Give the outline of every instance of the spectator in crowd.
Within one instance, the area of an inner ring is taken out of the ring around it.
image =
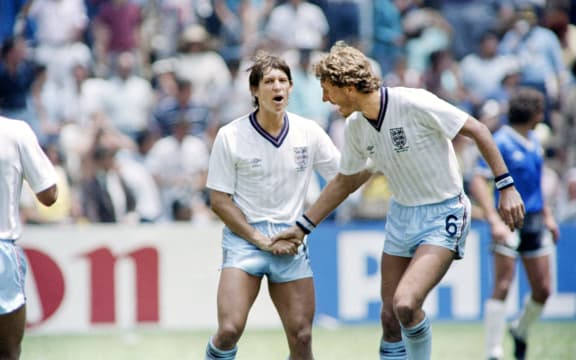
[[[212,123],[212,113],[211,109],[196,98],[194,88],[190,80],[182,78],[176,79],[177,88],[177,92],[175,96],[168,96],[159,102],[154,111],[155,125],[159,129],[161,136],[165,136],[172,135],[173,125],[182,118],[188,119],[189,123],[189,133],[208,141],[210,137],[209,134],[213,133],[212,127],[216,126]]]
[[[250,92],[246,85],[248,77],[246,70],[249,66],[246,58],[238,58],[236,59],[229,59],[227,63],[231,76],[231,81],[222,95],[219,104],[214,108],[215,127],[216,131],[220,126],[224,125],[240,116],[248,113],[253,110]]]
[[[214,9],[219,25],[218,37],[222,40],[218,50],[225,61],[241,56],[246,53],[245,47],[253,37],[257,30],[257,22],[251,18],[257,15],[252,9],[255,5],[252,1],[246,0],[214,0]]]
[[[318,6],[306,0],[289,0],[276,6],[271,12],[267,23],[265,32],[267,37],[281,48],[285,50],[305,48],[309,49],[322,50],[326,46],[329,33],[329,25],[323,10]]]
[[[164,212],[160,190],[156,181],[146,164],[147,159],[147,155],[158,139],[157,133],[147,130],[143,130],[136,135],[135,140],[136,148],[124,148],[119,150],[117,157],[117,161],[120,175],[134,195],[135,205],[135,210],[141,223],[152,223],[166,220],[170,218]]]
[[[475,47],[479,42],[482,35],[489,29],[496,27],[498,20],[498,11],[500,1],[492,0],[440,0],[440,10],[443,18],[449,23],[453,30],[453,38],[451,48],[458,62],[465,56],[475,51]]]
[[[408,68],[413,69],[422,74],[428,68],[430,56],[435,51],[448,49],[450,47],[453,31],[449,24],[441,15],[438,11],[427,8],[418,8],[409,12],[403,19],[403,28],[406,36],[405,49],[408,64]]]
[[[222,56],[211,48],[210,42],[211,40],[210,35],[202,25],[194,25],[185,29],[181,36],[181,46],[175,62],[175,73],[177,77],[189,80],[194,90],[195,98],[202,103],[212,107],[219,101],[229,83],[231,78],[229,70]]]
[[[570,22],[570,7],[574,8],[576,5],[566,0],[557,0],[555,1],[548,1],[543,12],[542,25],[554,32],[560,42],[563,52],[564,64],[570,64],[576,60],[576,22]]]
[[[27,16],[30,6],[34,0],[10,0],[6,1],[0,1],[0,45],[8,38],[15,36],[25,36],[27,28]]]
[[[426,89],[446,101],[470,113],[472,112],[471,106],[468,100],[467,94],[463,86],[458,62],[455,61],[450,50],[445,49],[435,51],[430,54],[429,66],[425,71],[423,75],[423,81]]]
[[[36,42],[34,52],[36,61],[46,66],[47,70],[47,78],[61,87],[72,80],[71,69],[77,62],[90,63],[92,59],[91,50],[83,41],[83,36],[88,25],[86,8],[83,0],[34,0],[29,12],[29,19],[34,22],[36,28],[35,35]]]
[[[97,145],[92,152],[92,159],[94,166],[94,174],[83,185],[82,192],[83,198],[84,214],[90,222],[101,223],[136,223],[138,219],[134,209],[136,205],[134,195],[119,170],[115,157],[118,149],[102,145]]]
[[[371,55],[378,63],[384,76],[391,72],[397,62],[402,56],[406,39],[404,35],[401,13],[393,0],[382,0],[380,1],[373,1],[373,36]]]
[[[401,56],[396,59],[396,61],[392,70],[385,74],[384,79],[384,84],[391,87],[398,86],[416,88],[424,87],[424,84],[422,74],[415,70],[408,67],[407,60],[406,56]]]
[[[205,3],[209,0],[196,1],[180,0],[170,0],[166,1],[150,1],[142,2],[144,17],[142,25],[142,31],[141,46],[143,54],[149,54],[149,58],[151,62],[175,56],[178,49],[178,41],[181,31],[188,26],[201,23],[203,19],[196,10],[196,5],[202,6],[201,3]]]
[[[104,110],[110,121],[113,126],[120,131],[133,139],[141,132],[149,128],[152,116],[152,111],[155,105],[155,99],[153,90],[149,81],[138,74],[136,70],[136,59],[132,52],[123,52],[118,55],[115,75],[114,73],[107,81],[107,90],[104,96]]]
[[[482,103],[478,113],[479,117],[494,133],[500,126],[508,124],[508,112],[509,100],[511,96],[518,88],[521,82],[521,74],[519,66],[512,66],[504,75],[498,87],[491,93],[487,96],[486,100]]]
[[[481,36],[477,50],[465,56],[460,62],[460,70],[463,86],[467,90],[468,98],[473,107],[474,114],[477,114],[480,107],[488,97],[497,91],[501,84],[502,80],[510,71],[518,66],[515,57],[511,55],[502,55],[498,53],[498,46],[500,41],[497,33],[492,31],[488,31]]]
[[[344,40],[351,43],[358,43],[360,40],[360,36],[361,26],[360,21],[361,7],[364,2],[363,0],[324,0],[325,7],[324,10],[328,24],[329,30],[327,46],[332,46],[337,40]],[[385,1],[379,1],[374,3],[375,5]]]
[[[147,166],[156,180],[162,197],[164,214],[172,214],[173,204],[177,201],[182,202],[191,208],[194,216],[193,220],[201,221],[210,218],[204,192],[206,181],[206,175],[208,168],[209,150],[207,142],[203,139],[190,133],[191,119],[184,115],[175,119],[172,125],[171,135],[161,138],[151,147],[146,160]]]
[[[557,139],[558,143],[559,157],[562,159],[564,171],[576,166],[576,83],[572,82],[563,97],[560,121],[556,129],[558,134]],[[576,60],[570,64],[570,72],[573,78],[576,79]]]
[[[50,128],[44,114],[44,109],[41,96],[41,91],[46,78],[45,68],[32,60],[28,55],[28,49],[25,40],[21,37],[13,37],[5,40],[0,50],[0,116],[21,119],[30,125],[41,143],[45,142],[45,136],[55,134],[57,129]]]
[[[521,75],[521,85],[532,87],[542,92],[545,96],[546,102],[544,122],[551,126],[551,112],[561,101],[561,95],[566,86],[567,74],[567,69],[563,59],[562,49],[558,38],[552,31],[539,25],[536,10],[533,5],[523,5],[518,7],[516,21],[511,29],[506,32],[499,45],[499,53],[504,54],[510,54],[516,56],[520,65]]]
[[[101,76],[108,77],[116,72],[117,62],[119,55],[125,52],[130,52],[134,54],[136,67],[135,70],[137,74],[142,75],[143,71],[142,67],[144,61],[140,53],[140,40],[141,27],[143,19],[140,6],[130,0],[111,0],[101,5],[98,13],[94,19],[93,26],[96,72]]]
[[[302,116],[316,121],[322,128],[326,129],[328,124],[328,118],[331,108],[328,104],[322,102],[321,99],[322,90],[319,82],[314,75],[312,71],[311,60],[314,55],[314,51],[310,49],[299,49],[297,53],[297,65],[293,67],[292,75],[294,82],[293,88],[291,93],[290,102],[287,109],[291,112],[297,112]]]

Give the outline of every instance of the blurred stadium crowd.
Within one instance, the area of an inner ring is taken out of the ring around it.
[[[321,103],[322,91],[311,70],[315,58],[341,38],[370,55],[386,86],[424,87],[477,117],[494,130],[506,123],[507,99],[517,86],[532,86],[544,92],[548,103],[544,121],[537,130],[546,150],[545,194],[559,221],[576,221],[576,11],[569,0],[189,0],[1,0],[0,5],[0,115],[25,120],[31,125],[60,175],[60,199],[51,209],[40,206],[30,194],[22,197],[22,213],[27,223],[138,222],[186,221],[197,222],[213,220],[204,185],[212,140],[220,126],[252,110],[246,70],[251,55],[260,48],[283,55],[291,65],[294,85],[288,110],[316,121],[324,127],[338,146],[342,141],[343,121],[330,104]],[[336,211],[337,220],[381,218],[386,215],[388,194],[385,176],[376,176]],[[478,154],[465,138],[454,139],[465,176],[471,172]],[[309,193],[312,200],[323,184],[317,183]],[[478,210],[473,215],[483,218]]]

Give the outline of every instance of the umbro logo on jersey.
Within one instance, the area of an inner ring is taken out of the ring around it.
[[[393,128],[389,129],[390,134],[392,142],[394,146],[394,150],[398,153],[408,151],[409,147],[407,144],[407,140],[404,129],[401,127],[397,128]]]
[[[254,159],[250,159],[249,161],[251,168],[257,168],[261,167],[262,161],[262,159],[256,158],[252,158]]]

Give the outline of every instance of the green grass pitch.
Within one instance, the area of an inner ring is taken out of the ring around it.
[[[173,360],[203,360],[205,344],[212,331],[163,331],[152,329],[141,329],[133,331],[102,331],[88,335],[26,335],[23,344],[22,360]],[[316,360],[378,360],[377,350],[380,334],[379,325],[375,325],[342,326],[331,329],[315,327],[313,334],[313,347]],[[482,322],[443,322],[435,321],[433,325],[433,360],[484,360],[484,337]],[[537,324],[530,334],[529,341],[528,360],[576,360],[576,322],[556,321],[542,321]],[[281,329],[253,330],[249,326],[239,344],[238,360],[285,360],[287,356],[287,346]],[[511,359],[512,345],[511,341],[507,336],[504,343],[506,355],[505,359]]]

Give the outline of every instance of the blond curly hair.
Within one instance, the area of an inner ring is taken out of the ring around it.
[[[332,47],[329,53],[314,66],[314,71],[317,78],[322,82],[326,81],[338,87],[353,86],[361,93],[370,93],[378,90],[381,85],[381,80],[376,76],[369,60],[362,52],[342,41],[338,41]]]

